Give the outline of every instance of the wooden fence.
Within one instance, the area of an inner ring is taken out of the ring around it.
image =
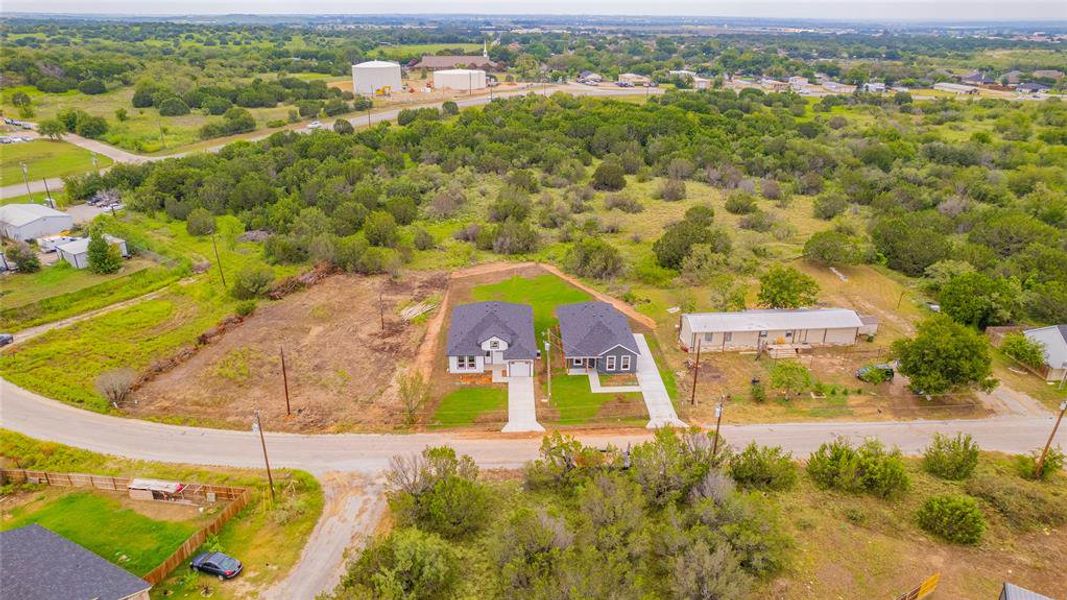
[[[222,502],[228,502],[221,512],[208,524],[196,532],[158,566],[141,578],[154,585],[163,581],[169,573],[191,556],[209,537],[219,532],[226,522],[247,506],[251,498],[251,491],[245,488],[207,484],[194,484],[187,484],[183,492],[184,496],[205,500],[209,498]],[[20,469],[0,469],[0,481],[26,482],[61,487],[87,488],[126,493],[133,478],[102,475],[51,472]]]

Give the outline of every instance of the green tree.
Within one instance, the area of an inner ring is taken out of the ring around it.
[[[394,531],[387,536],[371,543],[350,566],[341,584],[341,588],[351,593],[351,598],[372,598],[384,600],[444,600],[451,597],[461,575],[461,566],[458,558],[448,543],[435,534],[423,532],[413,528],[405,528]]]
[[[958,322],[984,329],[988,326],[1010,322],[1019,305],[1020,293],[1017,287],[1004,278],[994,278],[978,272],[968,272],[953,277],[943,286],[939,295],[942,311]]]
[[[759,305],[769,308],[784,308],[793,309],[816,304],[818,297],[819,287],[815,279],[791,267],[780,265],[773,265],[759,279],[761,287],[757,297]]]
[[[770,370],[770,380],[772,386],[789,394],[797,394],[810,390],[814,382],[811,372],[799,362],[787,360],[782,360],[775,363]]]
[[[119,249],[116,244],[110,243],[99,228],[94,227],[91,232],[87,251],[88,259],[88,267],[92,272],[100,274],[109,274],[117,272],[121,267],[121,257]]]
[[[1005,335],[999,348],[1003,353],[1025,365],[1035,369],[1041,369],[1045,364],[1045,345],[1041,342],[1030,338],[1019,332],[1014,332]]]
[[[384,211],[374,211],[367,215],[363,228],[364,233],[368,242],[374,246],[385,246],[392,247],[398,242],[398,230],[396,220],[392,214]]]
[[[976,500],[969,496],[953,494],[945,494],[932,497],[926,500],[918,512],[917,517],[919,525],[925,530],[956,544],[978,544],[987,528],[985,520]]]
[[[237,273],[232,288],[231,293],[235,298],[243,300],[264,296],[270,289],[274,279],[274,272],[268,265],[255,264],[244,267]]]
[[[208,210],[199,207],[192,210],[186,217],[186,228],[189,235],[200,236],[214,233],[216,228],[215,217]]]
[[[987,340],[973,329],[958,323],[943,315],[935,315],[918,325],[916,337],[896,340],[891,347],[899,362],[899,371],[910,378],[910,388],[918,393],[937,395],[977,385],[988,388],[996,384],[991,378],[991,359]]]
[[[813,234],[806,242],[803,250],[805,258],[815,263],[831,266],[856,264],[862,261],[862,251],[853,237],[837,231],[827,230]]]
[[[797,469],[791,454],[779,447],[759,446],[752,441],[744,450],[731,458],[729,464],[729,475],[739,484],[748,488],[768,490],[784,490],[792,488],[797,480]]]
[[[596,169],[593,176],[593,188],[600,190],[617,191],[626,187],[625,170],[619,163],[612,161],[604,161]]]
[[[21,241],[11,244],[5,248],[5,255],[7,259],[13,263],[20,273],[31,273],[39,271],[41,266],[37,253],[26,243]]]
[[[609,279],[621,273],[624,265],[620,252],[613,245],[600,239],[592,237],[584,237],[573,245],[567,253],[564,261],[567,269],[581,276],[599,279]]]
[[[54,118],[41,121],[38,125],[37,129],[39,134],[45,136],[54,141],[59,141],[67,130],[63,122]]]
[[[351,122],[346,119],[337,119],[333,125],[333,131],[339,134],[345,135],[354,133],[355,129]]]
[[[104,117],[83,115],[78,118],[74,132],[83,137],[91,139],[95,139],[104,135],[108,130],[108,125]]]

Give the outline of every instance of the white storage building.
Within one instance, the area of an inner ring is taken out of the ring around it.
[[[752,350],[768,345],[785,345],[800,344],[812,346],[853,345],[864,323],[858,314],[848,309],[831,308],[825,309],[773,310],[750,310],[734,312],[708,313],[692,313],[682,315],[679,327],[679,342],[686,351],[695,352],[698,340],[702,351]]]
[[[89,264],[88,257],[88,247],[90,240],[89,238],[80,238],[57,247],[57,251],[60,257],[76,268],[81,269],[87,268]],[[127,258],[129,254],[126,243],[123,239],[106,234],[104,234],[104,238],[110,245],[117,246],[122,257]]]
[[[401,66],[395,62],[375,60],[352,65],[353,93],[366,96],[372,96],[380,93],[387,93],[399,91],[404,87],[401,78]]]
[[[9,239],[20,241],[31,240],[56,234],[71,228],[73,224],[73,218],[67,214],[40,204],[9,204],[0,207],[0,235]]]
[[[472,69],[447,69],[433,72],[433,84],[435,89],[443,89],[464,90],[464,91],[484,89],[488,87],[487,76],[485,71]]]

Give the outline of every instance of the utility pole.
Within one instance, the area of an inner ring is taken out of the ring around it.
[[[1060,411],[1058,415],[1054,426],[1040,457],[1035,466],[1035,478],[1039,479],[1051,445],[1061,422],[1067,409],[1067,401],[1062,401],[1059,407]]]
[[[259,410],[255,409],[255,422],[253,428],[259,433],[269,484],[272,503],[276,500],[269,460],[265,443],[265,439],[261,423]]]
[[[897,302],[896,307],[896,309],[899,309],[900,305],[905,294],[907,290],[905,289],[906,290],[902,290]]]
[[[212,241],[214,252],[216,259],[218,268],[224,289],[227,287],[223,269],[221,264],[221,260],[218,252],[216,238],[214,233],[212,233]]]
[[[721,400],[716,407],[715,413],[716,417],[716,425],[715,434],[713,442],[713,456],[717,455],[717,448],[719,444],[721,420],[723,411],[724,401]]]
[[[284,351],[284,347],[280,347],[281,366],[282,370],[284,391],[286,403],[287,417],[291,416],[290,398],[287,381],[287,371]]]
[[[691,393],[691,405],[695,405],[695,397],[698,379],[702,336],[697,338],[696,357],[694,367],[694,374]]]
[[[550,334],[550,330],[546,329],[544,342],[545,356],[545,362],[547,381],[547,395],[549,400],[551,400],[552,393],[551,388],[551,370],[550,348],[551,344],[549,338]]]
[[[46,203],[52,208],[54,208],[54,203],[52,200],[51,194],[47,184],[47,178],[43,178],[42,181],[44,185],[46,192]]]
[[[28,196],[32,194],[29,184],[28,179],[28,168],[25,162],[20,163],[21,169],[23,174]]]

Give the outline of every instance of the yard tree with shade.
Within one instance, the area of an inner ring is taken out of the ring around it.
[[[774,265],[759,279],[761,287],[757,297],[758,304],[766,308],[781,309],[794,309],[814,305],[818,300],[819,287],[815,279],[790,266]]]
[[[896,340],[891,347],[899,362],[899,371],[911,379],[910,388],[917,393],[936,395],[973,387],[992,388],[997,382],[991,378],[991,360],[988,342],[978,332],[943,315],[936,315],[919,324],[915,337]]]

